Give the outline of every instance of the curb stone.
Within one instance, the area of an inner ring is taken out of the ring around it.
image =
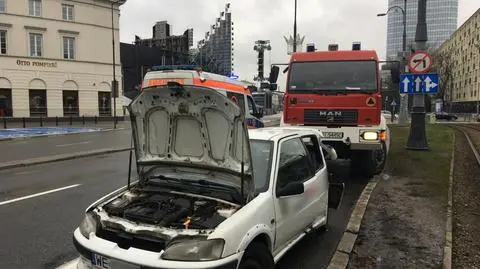
[[[59,136],[63,136],[79,134],[92,133],[103,132],[107,132],[125,130],[126,128],[121,127],[123,128],[112,129],[114,128],[105,129],[96,131],[86,132],[74,132],[58,134],[51,134],[35,135],[31,136],[15,137],[4,138],[0,138],[0,142],[7,141],[23,140],[30,139],[46,137]]]
[[[360,229],[361,224],[364,215],[366,211],[367,206],[372,193],[382,175],[376,176],[372,179],[369,182],[365,187],[356,203],[356,204],[346,228],[333,256],[327,268],[328,269],[343,269],[347,268],[349,261],[349,256],[352,251]]]
[[[453,144],[451,161],[450,166],[449,178],[448,199],[447,209],[446,216],[447,216],[446,221],[446,226],[445,243],[444,250],[443,265],[443,269],[452,269],[452,231],[453,199],[454,164],[455,150],[455,132],[453,132]]]
[[[47,156],[29,159],[17,161],[6,162],[0,165],[0,170],[12,169],[13,168],[23,167],[54,162],[61,161],[70,160],[74,159],[94,156],[127,151],[131,149],[131,147],[119,147],[117,148],[111,148],[107,149],[95,150],[81,152],[64,154],[60,154],[51,156]]]

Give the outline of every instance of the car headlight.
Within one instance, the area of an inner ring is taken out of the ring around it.
[[[173,240],[166,248],[162,255],[162,259],[170,260],[183,261],[204,261],[215,260],[220,258],[222,254],[224,246],[224,240],[220,239],[216,239],[208,240],[204,238],[188,238],[190,239]]]
[[[365,131],[361,136],[363,140],[378,140],[378,133],[374,131]]]
[[[97,219],[92,212],[87,212],[85,215],[84,219],[82,221],[79,226],[79,229],[82,235],[86,237],[88,239],[90,235],[90,233],[94,233],[96,232],[99,225],[99,223],[97,220]]]

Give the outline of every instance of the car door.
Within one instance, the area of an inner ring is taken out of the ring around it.
[[[260,128],[264,127],[264,123],[258,118],[260,116],[259,113],[258,109],[254,101],[253,97],[249,96],[250,95],[245,95],[247,100],[248,108],[249,114],[248,112],[247,119],[247,125],[251,127],[252,128]]]
[[[316,135],[308,135],[301,138],[306,148],[314,169],[314,176],[309,180],[304,183],[305,190],[304,194],[308,204],[306,211],[309,212],[310,223],[321,218],[326,218],[328,211],[328,190],[329,186],[328,173],[324,157],[321,151],[320,142]]]
[[[308,206],[310,203],[304,193],[296,195],[279,197],[278,193],[281,188],[286,186],[290,182],[297,181],[303,184],[305,189],[309,189],[314,175],[314,171],[306,149],[300,137],[294,137],[280,141],[277,156],[277,161],[274,187],[274,205],[276,228],[275,249],[277,250],[293,239],[304,230],[311,220],[310,214]]]

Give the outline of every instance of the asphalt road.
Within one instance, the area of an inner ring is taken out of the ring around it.
[[[76,251],[72,243],[72,235],[74,230],[80,222],[86,207],[93,202],[104,195],[126,184],[128,164],[128,152],[112,154],[40,165],[32,167],[19,168],[0,171],[0,236],[2,243],[0,250],[0,268],[4,269],[17,268],[54,268],[77,257]],[[342,235],[355,202],[367,181],[346,179],[347,187],[342,206],[339,210],[332,211],[329,217],[328,231],[322,234],[308,236],[289,252],[278,264],[277,269],[317,269],[326,267]],[[11,200],[38,194],[44,194],[22,200]],[[345,171],[344,165],[334,171]]]
[[[0,141],[0,163],[5,162],[17,161],[34,158],[64,154],[103,149],[121,147],[128,147],[131,142],[131,131],[130,126],[125,127],[127,128],[111,131],[73,134],[57,136],[34,137],[27,139]],[[269,115],[262,118],[266,126],[277,123],[280,115]]]
[[[28,139],[24,139],[5,141],[0,141],[0,162],[18,161],[33,158],[55,155],[59,154],[74,153],[83,151],[96,150],[115,147],[129,146],[131,141],[131,128],[126,129],[102,132],[82,133],[56,136],[36,137]]]

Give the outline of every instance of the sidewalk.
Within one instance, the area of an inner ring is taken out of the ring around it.
[[[353,250],[350,254],[349,268],[442,268],[444,257],[444,248],[446,241],[446,226],[450,167],[453,144],[453,130],[443,125],[428,125],[427,132],[430,151],[416,151],[406,150],[405,146],[409,132],[409,127],[390,126],[392,133],[392,146],[386,168],[371,196]]]

